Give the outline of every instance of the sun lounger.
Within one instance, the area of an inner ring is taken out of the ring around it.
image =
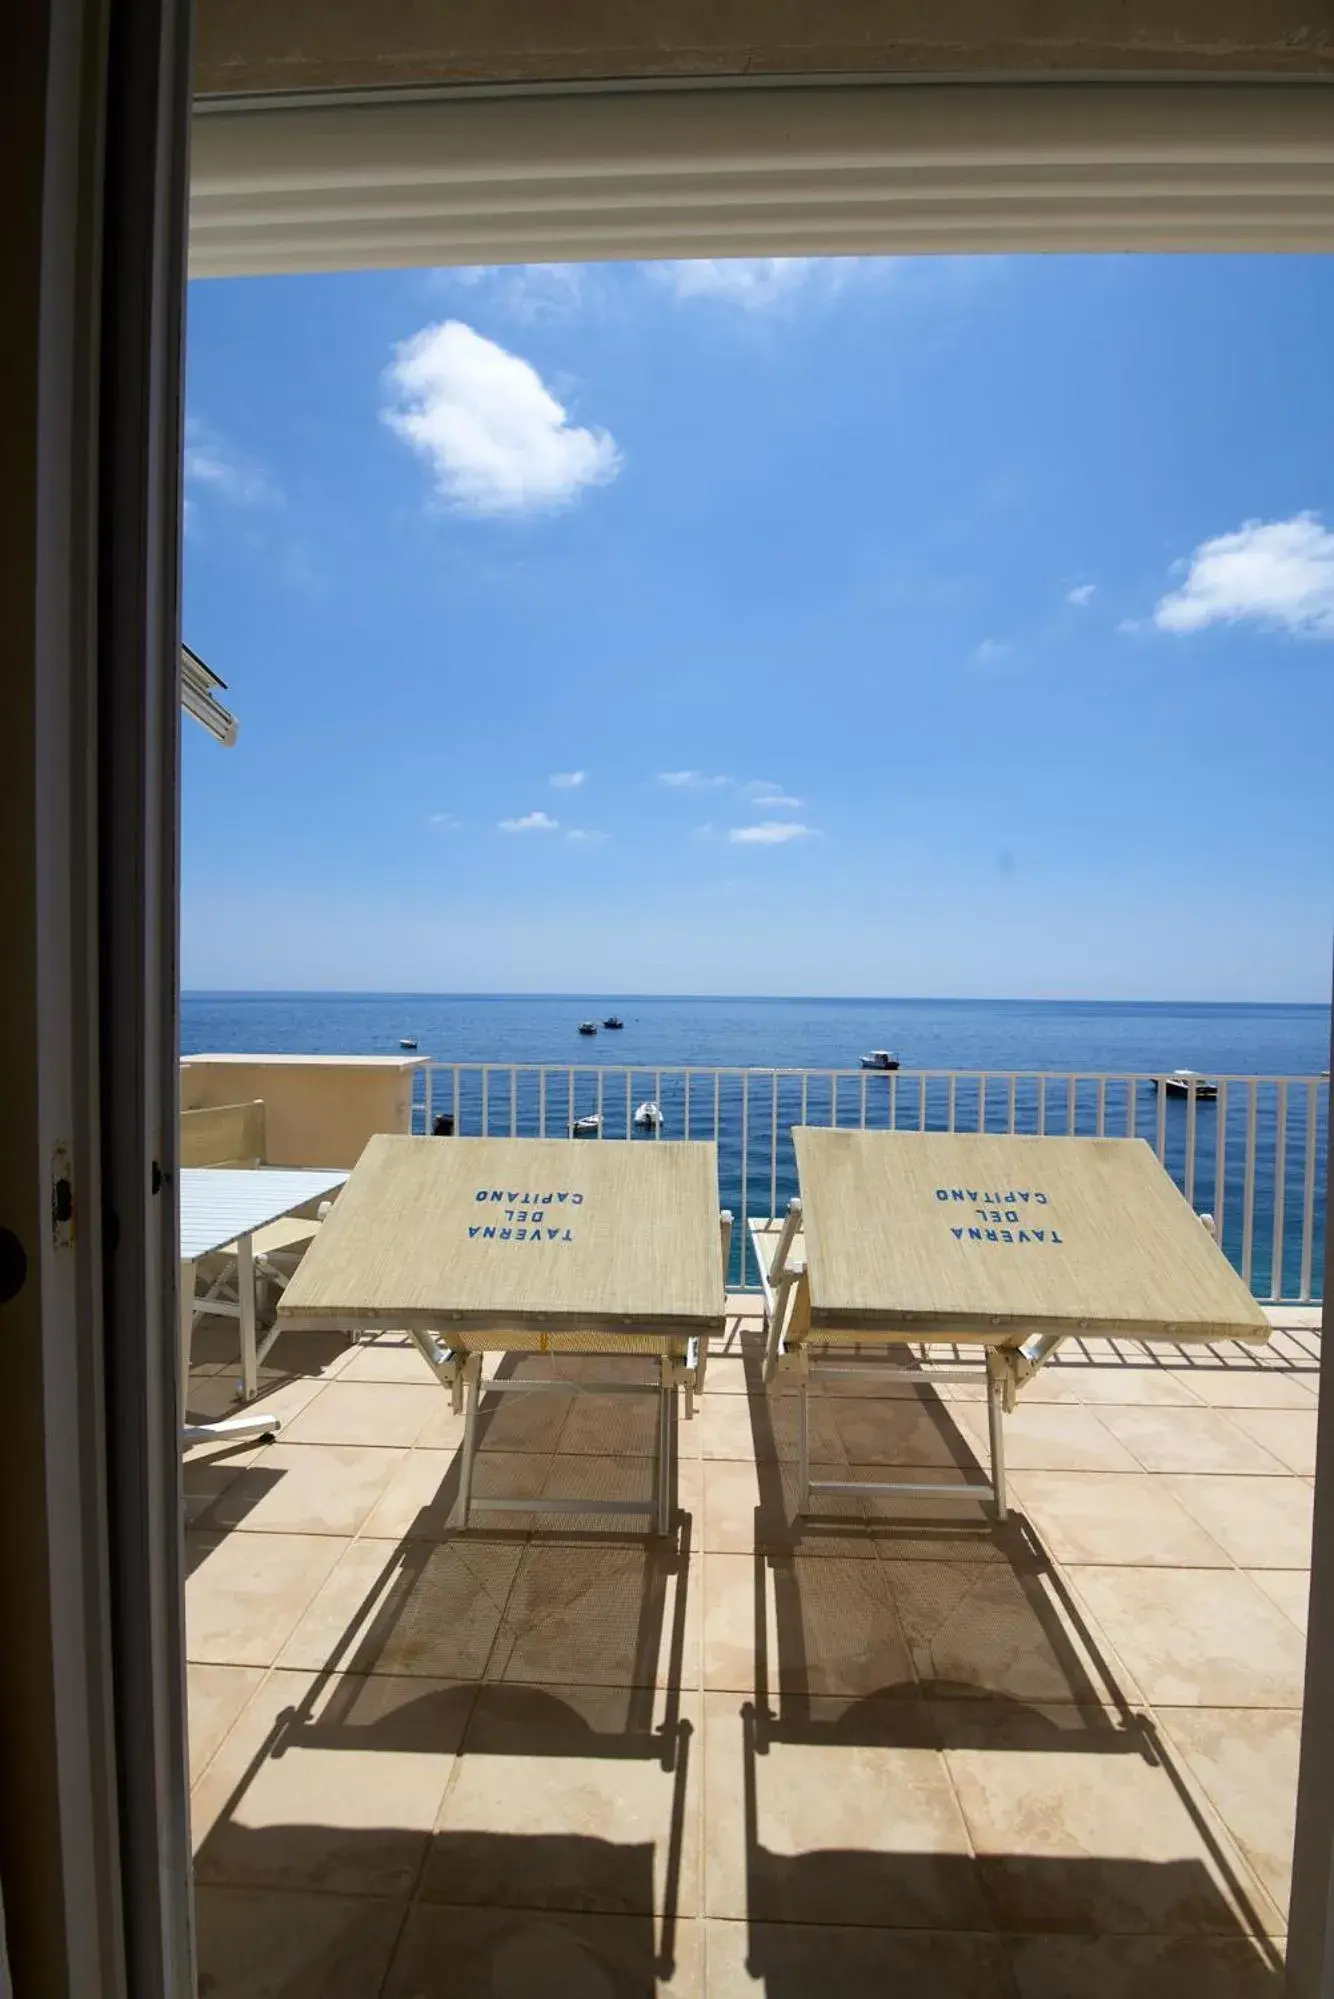
[[[473,1511],[652,1512],[658,1533],[668,1533],[674,1505],[671,1443],[677,1390],[684,1391],[687,1418],[704,1377],[710,1334],[722,1330],[729,1217],[718,1212],[716,1148],[706,1143],[596,1144],[569,1140],[469,1138],[443,1145],[432,1139],[383,1135],[371,1139],[333,1211],[278,1304],[278,1324],[295,1328],[408,1332],[465,1419],[459,1487],[459,1521],[466,1527]],[[559,1390],[658,1395],[657,1465],[653,1501],[474,1497],[472,1481],[482,1395]],[[482,1375],[487,1354],[640,1356],[656,1361],[656,1384]]]
[[[1264,1341],[1271,1331],[1263,1313],[1143,1140],[844,1131],[798,1127],[793,1134],[801,1193],[784,1218],[750,1222],[765,1298],[766,1378],[791,1369],[799,1382],[799,1508],[807,1513],[813,1493],[893,1493],[993,1501],[998,1518],[1006,1517],[1003,1417],[1039,1370],[1071,1336],[1126,1336],[1147,1342]],[[986,1380],[991,1476],[987,1484],[950,1485],[810,1480],[808,1396],[812,1375],[883,1375],[886,1347],[913,1350],[896,1378],[925,1383]],[[957,1348],[974,1349],[978,1359],[960,1367]]]

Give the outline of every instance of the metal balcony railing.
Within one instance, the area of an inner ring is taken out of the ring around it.
[[[665,1067],[431,1061],[417,1075],[413,1128],[428,1132],[443,1113],[457,1135],[567,1136],[578,1120],[597,1116],[599,1138],[651,1142],[660,1138],[712,1139],[718,1146],[721,1201],[738,1216],[780,1213],[798,1189],[790,1129],[799,1124],[871,1129],[1142,1137],[1198,1212],[1213,1214],[1219,1243],[1256,1296],[1264,1302],[1310,1303],[1320,1297],[1324,1252],[1329,1083],[1318,1076],[1214,1076],[1205,1096],[1192,1083],[1180,1095],[1154,1074]],[[737,1226],[729,1282],[750,1289],[758,1282],[744,1228]],[[650,1129],[635,1128],[634,1112],[646,1100],[658,1105],[662,1122]]]

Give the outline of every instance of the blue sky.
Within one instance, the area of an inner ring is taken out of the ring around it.
[[[242,730],[231,751],[184,723],[184,976],[187,987],[839,994],[1320,1000],[1329,994],[1334,713],[1334,258],[1009,258],[421,272],[197,283],[190,291],[184,635],[225,681]]]

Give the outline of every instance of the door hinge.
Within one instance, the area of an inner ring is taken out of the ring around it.
[[[58,1249],[71,1247],[75,1238],[75,1214],[73,1172],[69,1149],[64,1144],[55,1146],[53,1153],[51,1183],[51,1217],[53,1246]]]

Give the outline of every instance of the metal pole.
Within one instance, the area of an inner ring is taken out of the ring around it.
[[[481,1355],[473,1355],[466,1364],[464,1380],[465,1420],[461,1462],[459,1502],[461,1527],[465,1529],[469,1526],[478,1410],[481,1390]]]
[[[1001,1389],[1000,1377],[989,1356],[987,1374],[988,1420],[992,1481],[996,1519],[1003,1523],[1008,1517]]]

